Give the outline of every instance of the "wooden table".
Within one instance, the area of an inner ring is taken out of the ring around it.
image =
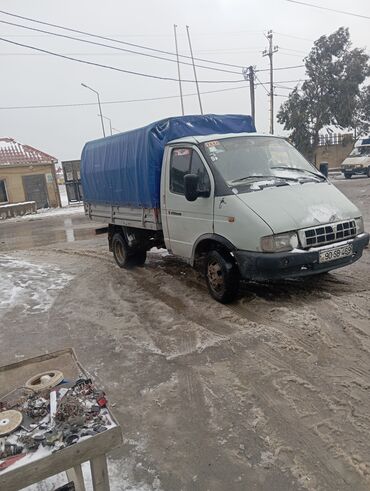
[[[59,473],[65,471],[69,480],[75,483],[76,491],[85,491],[85,486],[81,466],[83,462],[90,461],[90,466],[94,491],[110,491],[106,456],[108,452],[122,443],[122,435],[121,430],[114,416],[110,413],[111,418],[115,425],[102,432],[34,461],[23,464],[21,459],[15,468],[10,467],[0,472],[0,490],[15,491]],[[22,361],[6,366],[0,367],[0,398],[12,390],[21,386],[33,375],[48,370],[57,369],[63,372],[65,379],[76,380],[82,375],[89,378],[88,374],[79,363],[73,348],[63,350]]]

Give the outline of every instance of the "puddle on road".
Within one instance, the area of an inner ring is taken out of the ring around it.
[[[81,240],[95,236],[95,225],[93,229],[87,228],[74,228],[73,222],[71,218],[65,218],[64,221],[64,230],[66,242],[73,242],[77,240]]]
[[[0,251],[21,250],[58,243],[68,243],[77,241],[90,239],[96,237],[95,230],[99,224],[92,224],[84,218],[65,218],[59,217],[52,220],[39,220],[31,221],[2,223],[0,229]]]

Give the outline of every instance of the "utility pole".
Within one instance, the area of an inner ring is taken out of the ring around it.
[[[264,56],[268,56],[270,61],[270,94],[269,92],[270,100],[270,133],[274,135],[274,97],[273,74],[273,54],[278,51],[278,46],[273,46],[273,34],[272,30],[269,30],[266,36],[269,42],[269,46],[268,50],[265,49],[262,54]]]
[[[190,52],[192,60],[193,69],[196,86],[198,97],[198,98],[200,109],[201,114],[203,115],[203,111],[200,94],[198,81],[196,71],[193,54],[192,48],[189,31],[189,26],[187,25],[186,27],[188,40]]]
[[[184,115],[184,106],[183,97],[181,80],[180,71],[180,67],[178,50],[177,33],[177,26],[178,25],[174,24],[174,35],[175,41],[176,55],[177,61],[178,77],[180,94],[181,102],[182,115]]]
[[[243,74],[245,81],[249,81],[250,93],[250,99],[251,115],[254,123],[255,125],[255,86],[254,82],[255,80],[254,69],[253,65],[243,69]]]

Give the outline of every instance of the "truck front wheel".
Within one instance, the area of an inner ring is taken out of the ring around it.
[[[232,257],[228,254],[222,254],[215,250],[209,252],[206,260],[205,271],[205,276],[209,292],[214,299],[221,303],[227,304],[235,300],[238,294],[240,281],[238,269]]]

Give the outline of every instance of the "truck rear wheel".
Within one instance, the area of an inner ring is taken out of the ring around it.
[[[205,276],[209,292],[214,299],[221,303],[227,304],[233,301],[238,296],[240,280],[237,267],[231,256],[227,254],[222,254],[215,250],[209,252],[206,260],[205,271]]]
[[[344,176],[346,179],[350,179],[352,177],[352,173],[348,172],[346,172],[345,171]]]
[[[140,250],[130,249],[121,233],[114,233],[112,240],[112,249],[115,260],[119,267],[124,268],[131,268],[135,266],[141,266],[145,263],[147,255],[146,250]]]
[[[115,261],[119,267],[124,268],[128,268],[133,266],[132,256],[129,252],[129,248],[123,236],[119,233],[114,233],[112,240],[112,249]]]
[[[367,177],[369,177],[370,179],[370,165],[367,169]]]

